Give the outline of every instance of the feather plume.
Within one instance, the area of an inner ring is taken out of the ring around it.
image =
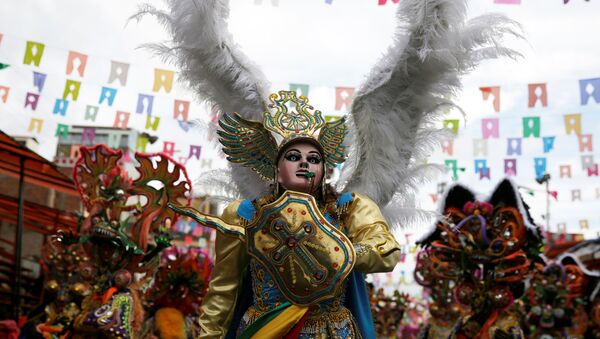
[[[164,11],[148,4],[141,5],[137,14],[133,15],[131,19],[139,20],[146,15],[152,15],[167,28],[172,37],[171,41],[158,44],[147,44],[143,46],[151,49],[167,60],[174,62],[179,69],[181,78],[193,89],[199,99],[217,105],[221,112],[230,113],[237,112],[243,117],[250,120],[261,120],[266,107],[264,100],[268,94],[269,84],[262,73],[240,50],[233,40],[227,25],[229,13],[228,0],[166,0],[168,10]],[[265,185],[252,170],[232,163],[232,177],[245,197],[254,197],[265,189]]]
[[[343,168],[342,179],[349,178],[343,190],[363,193],[375,200],[384,211],[395,211],[392,216],[396,220],[401,220],[397,211],[412,201],[393,200],[398,196],[411,196],[425,179],[422,174],[423,165],[419,165],[420,159],[425,159],[445,138],[445,134],[434,128],[434,124],[444,113],[446,107],[455,107],[452,99],[461,88],[460,76],[471,70],[482,60],[504,56],[517,57],[519,53],[501,46],[502,38],[508,35],[520,38],[520,28],[517,23],[501,15],[491,13],[465,22],[466,0],[402,0],[396,16],[400,23],[392,45],[375,66],[357,92],[351,110],[355,130],[353,143],[347,165]]]

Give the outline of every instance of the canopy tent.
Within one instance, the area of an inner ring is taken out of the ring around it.
[[[19,179],[18,195],[16,199],[5,199],[0,205],[0,212],[4,215],[11,215],[16,221],[14,265],[13,300],[15,321],[19,318],[21,306],[20,292],[21,286],[21,256],[23,229],[24,225],[38,227],[52,220],[53,213],[50,208],[44,209],[29,203],[25,203],[23,191],[25,182],[38,186],[62,192],[71,195],[77,196],[78,194],[73,181],[61,172],[55,165],[36,153],[19,144],[17,141],[0,130],[0,172]]]
[[[22,167],[24,171],[24,181],[36,185],[56,190],[71,195],[78,196],[78,192],[75,187],[72,179],[63,174],[55,165],[36,153],[19,144],[17,141],[0,130],[0,173],[2,173],[16,178],[20,178],[20,172]],[[22,161],[26,162],[26,166],[20,166]]]

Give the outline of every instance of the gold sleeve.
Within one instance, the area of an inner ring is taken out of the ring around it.
[[[200,334],[199,338],[224,338],[231,322],[234,312],[239,290],[241,286],[245,268],[248,263],[248,257],[245,245],[240,239],[217,232],[216,239],[216,259],[208,291],[204,299],[201,307],[200,326]],[[242,224],[237,212],[241,200],[238,200],[227,206],[223,213],[222,218],[225,222],[238,225]]]
[[[356,256],[355,269],[364,273],[387,272],[392,271],[400,259],[400,247],[390,230],[378,206],[369,197],[355,193],[349,209],[344,214],[344,224],[348,232],[348,236],[354,245],[356,252]]]

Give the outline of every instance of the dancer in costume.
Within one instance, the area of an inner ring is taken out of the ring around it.
[[[81,155],[74,167],[74,179],[87,212],[80,226],[80,241],[90,259],[80,269],[80,274],[91,286],[90,292],[82,302],[81,311],[74,319],[71,334],[75,339],[89,336],[97,338],[138,338],[144,315],[139,294],[158,269],[160,251],[170,246],[168,234],[170,224],[176,221],[176,216],[167,206],[168,202],[189,203],[191,185],[184,168],[164,154],[135,154],[137,178],[131,178],[121,165],[122,150],[115,151],[103,145],[91,147],[80,147]],[[141,275],[144,279],[137,279],[135,274]]]
[[[343,119],[326,123],[319,111],[312,112],[306,97],[297,98],[295,92],[282,91],[271,97],[274,114],[265,111],[264,124],[246,120],[236,114],[224,116],[221,122],[221,142],[230,161],[247,165],[266,178],[276,178],[272,193],[252,200],[246,199],[235,201],[226,208],[222,219],[208,217],[192,209],[173,207],[176,211],[194,217],[198,222],[220,229],[216,243],[217,258],[214,272],[204,304],[200,322],[203,336],[221,337],[226,334],[228,324],[239,337],[281,337],[293,333],[302,338],[325,336],[331,337],[358,338],[361,332],[355,321],[371,321],[362,273],[391,271],[399,260],[399,247],[377,205],[366,196],[356,193],[336,194],[325,182],[326,168],[331,168],[345,159],[342,144],[346,130]],[[250,303],[245,304],[239,292],[252,291]],[[282,137],[279,144],[270,132]]]
[[[167,12],[145,4],[136,17],[149,13],[159,18],[174,36],[171,44],[151,46],[178,64],[182,76],[197,93],[220,110],[221,140],[232,164],[230,173],[210,172],[205,181],[235,191],[242,199],[230,204],[221,220],[173,205],[179,212],[194,216],[204,224],[219,229],[214,277],[205,300],[202,336],[218,338],[226,335],[261,336],[267,328],[270,336],[284,335],[332,337],[339,334],[371,338],[375,337],[362,273],[391,270],[398,258],[397,244],[388,229],[388,223],[399,225],[417,215],[411,198],[426,171],[435,166],[419,163],[445,134],[430,123],[442,115],[441,107],[452,106],[451,98],[460,87],[460,76],[470,70],[481,60],[516,53],[497,44],[505,33],[516,34],[515,23],[499,15],[487,15],[465,22],[466,0],[404,0],[398,7],[399,26],[393,45],[376,65],[355,96],[351,109],[352,122],[347,128],[344,120],[325,123],[317,112],[310,113],[307,99],[285,91],[270,97],[272,108],[267,105],[268,81],[237,47],[227,29],[228,6],[226,1],[169,0]],[[322,174],[343,161],[349,155],[335,190],[328,189]],[[284,137],[277,144],[270,132]],[[346,130],[351,134],[344,146]]]
[[[520,320],[513,306],[514,300],[522,296],[528,274],[534,267],[536,262],[540,262],[541,235],[539,229],[534,223],[529,214],[527,205],[523,202],[514,184],[506,178],[496,188],[487,201],[477,201],[473,192],[463,186],[455,185],[449,190],[443,203],[444,218],[439,220],[432,232],[419,242],[425,247],[419,254],[415,274],[416,281],[423,286],[434,286],[444,292],[445,305],[459,304],[460,308],[456,315],[457,322],[451,325],[450,338],[524,338]],[[422,337],[438,338],[440,333],[448,334],[436,326],[443,322],[435,319]],[[445,316],[431,312],[433,316]],[[433,300],[439,305],[439,300]]]

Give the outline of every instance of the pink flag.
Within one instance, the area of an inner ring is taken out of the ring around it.
[[[497,118],[490,118],[486,119],[482,119],[482,135],[484,139],[493,138],[499,138],[499,119]]]
[[[480,91],[482,92],[483,100],[489,100],[490,95],[494,96],[493,97],[493,101],[492,102],[494,109],[495,112],[499,112],[500,108],[500,88],[499,86],[495,86],[493,87],[480,87]]]

